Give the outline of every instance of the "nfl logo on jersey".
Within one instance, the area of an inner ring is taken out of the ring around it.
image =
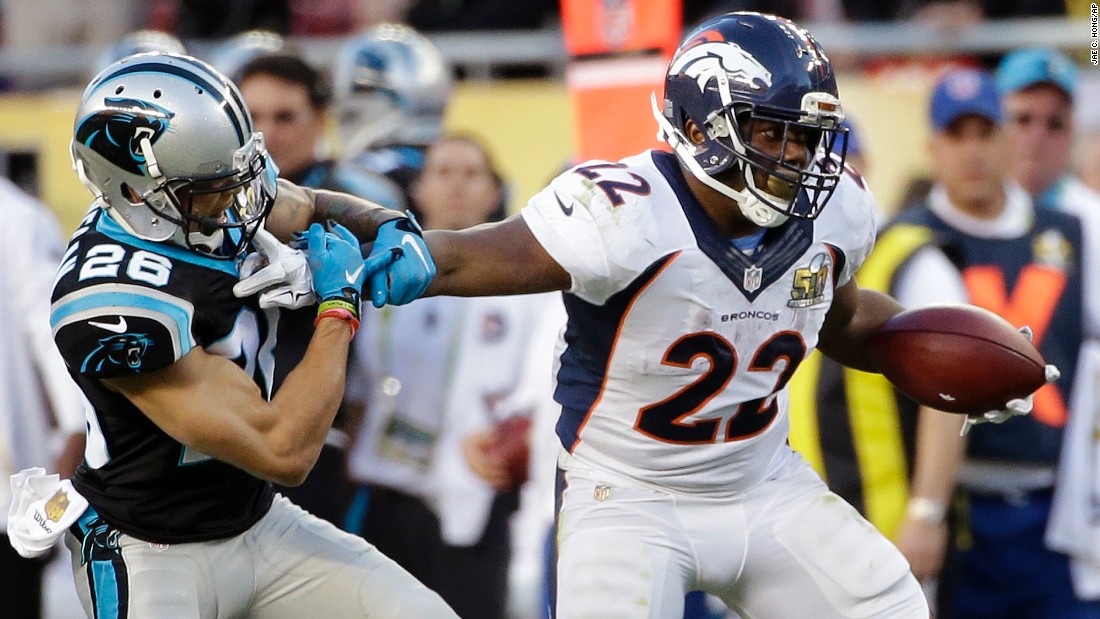
[[[753,292],[760,288],[762,284],[762,269],[757,266],[748,267],[744,272],[743,288],[748,292]]]

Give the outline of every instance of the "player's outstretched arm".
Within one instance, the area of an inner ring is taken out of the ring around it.
[[[534,293],[568,289],[571,284],[571,277],[546,251],[536,239],[521,216],[515,215],[499,223],[484,224],[460,231],[426,231],[423,236],[438,268],[438,273],[427,290],[426,295],[475,296],[490,296]]]
[[[825,354],[847,366],[870,372],[878,372],[877,366],[868,355],[867,338],[884,323],[905,308],[890,296],[875,291],[859,288],[854,278],[836,290],[833,302],[821,331],[818,348]]]
[[[289,242],[295,234],[304,231],[313,223],[325,223],[333,221],[347,227],[361,242],[374,241],[379,227],[387,221],[405,218],[405,214],[384,207],[356,196],[339,192],[302,187],[284,179],[278,179],[278,190],[274,206],[265,221],[265,228],[283,242]]]

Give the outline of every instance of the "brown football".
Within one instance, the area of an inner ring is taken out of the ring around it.
[[[1007,401],[1029,395],[1045,383],[1045,361],[1030,341],[1006,320],[990,311],[972,305],[942,305],[904,311],[886,322],[869,339],[870,354],[886,377],[902,392],[924,405],[948,412],[967,414],[1003,408]]]
[[[527,481],[529,472],[529,436],[532,420],[528,417],[516,415],[496,422],[494,429],[494,442],[490,449],[504,458],[510,479],[510,486],[515,489]]]

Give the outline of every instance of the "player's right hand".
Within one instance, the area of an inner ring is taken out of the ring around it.
[[[966,417],[960,434],[965,436],[972,426],[987,423],[1001,424],[1013,417],[1028,415],[1032,412],[1034,394],[1030,394],[1023,398],[1019,398],[1008,401],[1003,408],[979,414],[970,415]],[[1056,381],[1061,377],[1059,368],[1052,364],[1046,364],[1045,369],[1045,378],[1047,385]],[[1027,325],[1018,330],[1030,341],[1033,337],[1032,330]]]

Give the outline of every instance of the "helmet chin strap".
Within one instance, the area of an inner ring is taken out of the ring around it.
[[[680,132],[676,130],[660,111],[655,94],[651,93],[652,110],[659,127],[657,138],[669,144],[677,154],[679,159],[700,182],[734,201],[742,214],[751,222],[759,227],[770,228],[780,226],[790,218],[746,190],[736,190],[718,181],[705,172],[693,155],[694,146]],[[746,183],[753,182],[751,178],[746,178]],[[752,176],[746,171],[746,177]]]

